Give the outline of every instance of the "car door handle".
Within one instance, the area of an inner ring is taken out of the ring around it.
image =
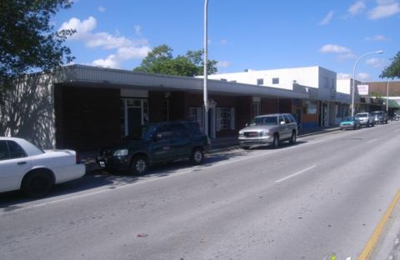
[[[17,165],[23,165],[28,163],[25,161],[21,162],[18,162]]]

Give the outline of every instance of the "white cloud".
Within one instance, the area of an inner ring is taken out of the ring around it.
[[[225,68],[230,66],[231,64],[231,62],[227,61],[218,61],[217,66],[218,67]]]
[[[331,10],[319,24],[321,25],[325,25],[329,24],[333,17],[334,13],[335,12]]]
[[[356,79],[362,82],[366,82],[367,81],[371,78],[369,74],[367,73],[359,73],[355,75],[355,77]],[[353,75],[346,73],[337,73],[337,79],[352,79],[353,77]]]
[[[355,77],[356,79],[362,82],[368,81],[370,79],[370,75],[367,73],[358,73]]]
[[[71,18],[68,22],[64,22],[61,26],[59,30],[64,30],[71,29],[76,31],[76,33],[71,36],[70,39],[75,40],[80,40],[84,38],[89,33],[96,28],[97,24],[97,22],[95,18],[91,16],[89,18],[83,21],[80,20],[76,18]]]
[[[357,15],[361,13],[366,9],[366,5],[365,5],[364,1],[359,1],[357,2],[351,6],[349,7],[348,12],[349,14],[353,16]]]
[[[329,53],[346,54],[351,53],[351,50],[345,47],[337,45],[331,44],[327,44],[320,48],[320,52],[325,53]]]
[[[119,48],[117,52],[117,56],[119,60],[123,60],[140,59],[146,57],[147,55],[151,50],[152,49],[148,46],[141,46],[139,47],[125,47]]]
[[[72,18],[67,22],[63,23],[60,29],[73,29],[77,32],[69,39],[72,40],[81,41],[90,48],[99,48],[107,50],[115,50],[115,53],[110,55],[106,58],[93,61],[93,65],[97,66],[119,68],[122,61],[137,59],[141,59],[147,56],[147,55],[151,50],[147,40],[143,39],[137,40],[133,40],[123,36],[115,35],[105,32],[101,32],[95,33],[94,31],[97,25],[97,21],[94,17],[90,17],[87,19],[82,21],[76,18]],[[134,26],[136,35],[141,34],[141,27],[137,25]]]
[[[88,35],[90,37],[87,37],[86,41],[86,45],[90,47],[101,47],[105,49],[114,49],[122,47],[129,46],[133,43],[132,41],[124,37],[116,37],[112,35],[108,34],[110,33],[101,32],[101,33],[92,34]]]
[[[332,53],[337,54],[337,58],[340,60],[344,60],[353,59],[355,56],[353,52],[349,49],[343,46],[341,46],[333,44],[329,44],[322,46],[319,51],[322,53]]]
[[[141,26],[139,25],[134,25],[135,34],[138,36],[141,36],[142,34],[141,30]]]
[[[225,39],[221,39],[223,40],[220,40],[220,44],[223,45],[227,45],[228,43],[229,42]]]
[[[353,77],[349,74],[347,73],[337,73],[337,79],[349,79]]]
[[[106,8],[102,6],[99,6],[98,9],[99,12],[105,12],[106,10]]]
[[[389,39],[382,35],[376,35],[372,37],[367,37],[366,40],[373,41],[390,41]]]
[[[383,68],[384,66],[384,61],[380,59],[376,58],[366,59],[366,64],[370,65],[376,68]]]
[[[368,19],[375,20],[392,16],[396,14],[400,13],[400,4],[396,2],[390,1],[378,1],[378,6],[371,10],[368,15]]]
[[[396,0],[378,0],[376,1],[378,5],[387,5],[392,4],[396,2]]]
[[[92,65],[107,68],[120,68],[120,64],[115,55],[110,55],[105,59],[99,59],[92,62]]]

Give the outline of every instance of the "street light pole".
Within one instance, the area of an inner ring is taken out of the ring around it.
[[[208,60],[208,0],[205,0],[204,5],[204,50],[203,73],[204,77],[203,88],[204,113],[204,132],[207,136],[209,135],[208,118],[208,98],[207,87],[207,83],[208,77],[207,79],[207,74],[208,68],[207,70]]]
[[[364,57],[370,54],[381,54],[384,52],[381,50],[377,50],[379,51],[368,52],[360,56],[357,60],[353,68],[353,72],[352,87],[352,93],[351,112],[351,116],[354,116],[355,112],[355,90],[356,86],[355,81],[355,73],[358,62]]]
[[[389,112],[388,114],[389,99],[389,81],[387,82],[386,93],[386,112],[388,116]]]

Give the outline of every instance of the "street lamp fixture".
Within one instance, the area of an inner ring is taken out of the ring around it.
[[[354,116],[355,112],[355,90],[356,86],[355,81],[355,73],[358,62],[364,57],[371,54],[381,54],[384,52],[381,50],[377,50],[379,51],[368,52],[360,56],[357,60],[354,66],[353,70],[352,87],[351,91],[352,89],[351,97],[352,95],[351,106],[351,116]]]

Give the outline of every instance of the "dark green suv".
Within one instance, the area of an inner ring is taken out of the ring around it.
[[[144,174],[152,164],[170,162],[187,158],[194,164],[202,164],[204,157],[204,153],[210,148],[210,140],[201,130],[198,123],[193,121],[178,121],[176,122],[166,122],[149,124],[143,127],[141,138],[137,140],[127,140],[120,145],[113,147],[101,149],[97,155],[96,160],[99,166],[110,171],[124,171],[128,170],[134,174]]]

